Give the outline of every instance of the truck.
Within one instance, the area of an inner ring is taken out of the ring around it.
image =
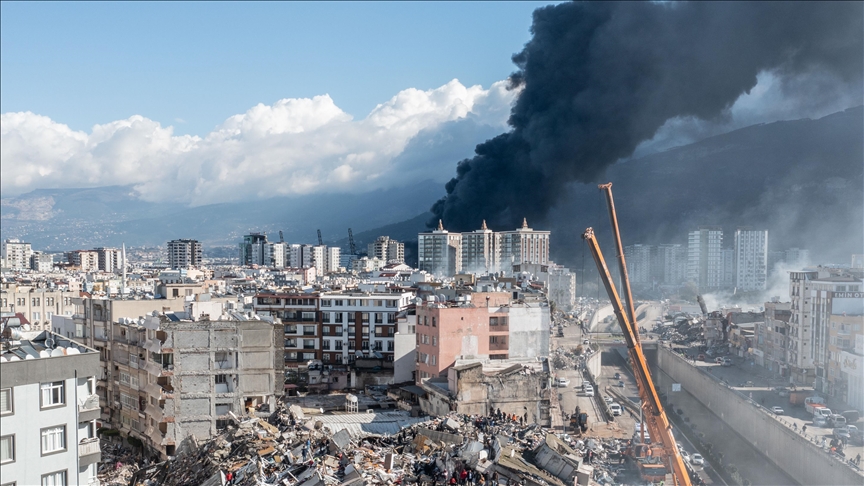
[[[808,405],[809,409],[807,410],[815,416],[823,417],[827,420],[832,414],[831,409],[821,404],[815,404],[811,405]]]
[[[806,397],[805,402],[805,409],[808,413],[815,414],[817,409],[828,409],[824,404],[824,398],[817,396]],[[830,409],[829,412],[826,416],[830,415]]]
[[[789,400],[790,404],[795,405],[800,405],[804,404],[805,400],[807,397],[807,391],[802,391],[789,391]]]

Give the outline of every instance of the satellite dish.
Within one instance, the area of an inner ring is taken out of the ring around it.
[[[64,350],[65,349],[61,347],[57,347],[51,351],[51,357],[56,357],[63,356],[65,355]]]
[[[71,348],[66,348],[66,355],[75,355],[80,354],[80,351],[78,349],[70,347]]]
[[[44,349],[40,351],[40,357],[44,358],[48,357],[52,356],[51,355],[50,351]]]

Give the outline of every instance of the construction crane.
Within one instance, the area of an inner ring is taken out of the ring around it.
[[[320,229],[317,230],[318,244],[319,246],[323,246],[322,234]]]
[[[353,235],[352,230],[350,227],[348,230],[350,255],[356,255],[356,250]]]
[[[587,228],[582,237],[586,241],[594,259],[621,328],[623,332],[644,413],[642,431],[646,425],[652,441],[659,445],[666,467],[672,471],[674,484],[691,486],[690,477],[673,437],[671,427],[651,378],[646,360],[633,325],[620,299],[592,228]],[[626,276],[623,285],[629,286]]]
[[[606,196],[612,230],[615,238],[617,255],[619,263],[620,278],[621,278],[620,284],[622,285],[627,305],[625,309],[628,313],[629,319],[633,327],[635,339],[638,343],[640,340],[631,290],[629,283],[629,278],[627,270],[626,261],[617,220],[617,216],[612,195],[612,182],[598,185],[598,188],[604,192]]]
[[[279,241],[280,243],[284,243],[284,239],[283,232],[282,230],[279,230]]]

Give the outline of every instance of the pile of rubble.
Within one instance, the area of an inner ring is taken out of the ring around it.
[[[184,451],[168,461],[152,464],[116,467],[109,462],[103,465],[99,481],[106,485],[127,484],[134,486],[177,485],[226,485],[342,486],[412,484],[429,485],[454,483],[490,485],[495,484],[559,486],[574,484],[627,484],[629,480],[623,461],[627,440],[574,439],[565,434],[559,435],[536,425],[527,425],[517,417],[496,413],[489,417],[466,416],[453,413],[404,426],[394,434],[377,435],[361,433],[322,422],[321,415],[308,417],[300,407],[281,404],[269,418],[235,418],[233,426],[212,440],[184,444]],[[353,416],[367,415],[344,413],[346,423]]]
[[[583,367],[585,358],[591,354],[592,350],[586,346],[581,354],[576,352],[576,348],[569,349],[563,348],[558,348],[552,351],[550,358],[550,361],[555,369],[580,369]]]

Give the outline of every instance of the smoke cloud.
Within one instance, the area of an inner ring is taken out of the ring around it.
[[[543,220],[572,182],[595,183],[612,163],[630,156],[641,143],[652,138],[668,120],[687,118],[721,122],[737,99],[758,84],[757,76],[767,73],[791,91],[807,83],[808,78],[833,81],[824,88],[829,94],[860,86],[862,75],[862,4],[857,2],[697,2],[693,3],[665,2],[596,2],[559,4],[534,11],[531,41],[512,59],[519,69],[510,78],[511,85],[521,89],[508,122],[512,129],[477,146],[476,155],[457,164],[457,175],[446,184],[447,195],[433,206],[430,227],[442,218],[448,230],[462,231],[476,229],[484,218],[493,227],[516,227],[524,216],[530,221]]]

